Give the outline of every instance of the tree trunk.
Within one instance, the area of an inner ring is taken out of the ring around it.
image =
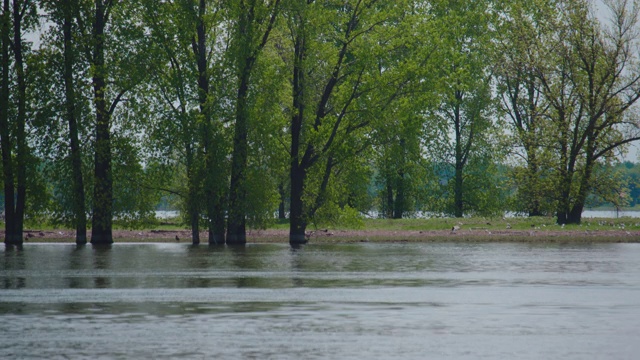
[[[458,164],[456,164],[455,174],[454,203],[454,216],[458,218],[462,218],[464,214],[463,201],[463,176],[462,167]]]
[[[94,46],[92,67],[93,71],[94,104],[96,112],[95,143],[95,159],[92,230],[91,243],[95,245],[100,244],[113,244],[112,229],[112,209],[113,203],[111,161],[110,122],[110,116],[105,99],[106,93],[104,54],[105,7],[101,0],[95,0],[95,17],[93,27],[93,36]]]
[[[247,64],[240,75],[240,82],[237,95],[236,115],[231,172],[231,177],[229,199],[229,212],[227,232],[227,239],[226,241],[228,245],[244,245],[246,242],[246,210],[245,208],[246,196],[245,174],[247,165],[248,147],[247,137],[248,135],[248,106],[247,102],[248,92],[248,82],[251,69],[249,64]],[[245,61],[249,63],[250,59]]]
[[[463,170],[465,165],[464,162],[464,156],[462,140],[462,130],[460,108],[460,103],[462,100],[461,93],[456,90],[456,100],[459,102],[455,104],[454,113],[455,141],[455,158],[454,191],[454,215],[456,218],[460,218],[464,216],[463,189]]]
[[[63,36],[64,40],[64,71],[63,75],[65,86],[66,108],[66,115],[69,129],[70,151],[70,158],[72,171],[73,209],[75,219],[76,235],[76,244],[83,245],[87,243],[85,198],[84,185],[82,170],[81,152],[79,142],[74,81],[73,71],[74,57],[74,50],[72,46],[72,35],[71,31],[72,23],[72,10],[68,3],[64,10]]]
[[[303,201],[304,183],[306,175],[306,170],[301,167],[299,167],[296,160],[296,164],[292,164],[290,173],[291,181],[290,217],[290,230],[289,241],[291,246],[294,246],[307,243],[307,239],[305,233],[307,224],[303,208]]]
[[[567,143],[564,139],[567,139],[566,130],[562,128],[563,135],[560,144],[560,151],[559,188],[559,192],[557,212],[557,224],[567,224],[569,219],[570,207],[570,197],[575,165],[575,156],[569,153],[569,147]]]
[[[567,224],[580,224],[582,213],[584,209],[587,197],[589,193],[594,164],[595,161],[592,158],[594,150],[593,144],[590,139],[587,147],[587,151],[584,173],[582,174],[582,178],[580,182],[580,186],[567,217]]]
[[[281,182],[278,187],[279,194],[280,196],[280,200],[278,212],[278,217],[281,221],[282,220],[286,219],[286,211],[285,207],[286,195],[285,191],[284,186]]]
[[[291,120],[290,183],[290,230],[289,241],[291,246],[296,246],[307,243],[307,239],[305,235],[307,220],[304,214],[303,193],[304,195],[304,184],[307,172],[305,160],[307,156],[300,157],[300,144],[302,132],[302,126],[305,110],[304,85],[304,73],[303,64],[306,50],[304,38],[304,30],[301,28],[295,39],[294,48],[293,87],[293,106],[294,110]]]
[[[570,206],[570,193],[572,178],[572,174],[563,168],[560,172],[561,172],[559,187],[559,195],[557,211],[557,224],[567,224],[569,220]]]
[[[405,210],[405,184],[404,171],[399,169],[396,184],[397,182],[396,196],[395,201],[393,205],[393,219],[401,219]]]
[[[393,218],[394,199],[393,190],[392,177],[390,176],[386,176],[386,200],[385,198],[386,207],[387,208],[383,209],[385,218],[389,219]]]
[[[22,25],[23,7],[31,6],[27,4],[20,4],[20,1],[14,0],[13,10],[14,12],[14,42],[15,62],[16,76],[18,84],[18,105],[16,137],[17,145],[17,152],[16,156],[17,164],[17,195],[15,215],[16,219],[15,229],[14,227],[15,236],[20,244],[23,240],[23,228],[26,205],[26,180],[27,154],[28,150],[25,131],[26,123],[26,85],[24,67],[22,41]]]
[[[212,118],[210,108],[208,104],[209,92],[209,84],[207,60],[206,31],[204,21],[206,10],[206,0],[200,0],[198,8],[198,21],[196,27],[197,41],[193,45],[193,50],[196,57],[198,72],[198,94],[200,106],[200,111],[203,116],[202,124],[200,128],[200,134],[204,148],[205,164],[204,168],[206,205],[209,228],[209,245],[215,245],[224,244],[224,213],[222,195],[219,184],[216,183],[219,178],[220,173],[217,154],[213,140],[214,134],[212,128]]]
[[[526,192],[530,201],[528,205],[529,209],[528,213],[530,217],[535,216],[542,216],[541,205],[541,198],[539,186],[539,178],[536,153],[534,149],[530,147],[527,153],[527,162],[528,180]]]
[[[5,204],[5,244],[10,245],[20,245],[22,241],[21,237],[16,236],[15,229],[15,195],[13,166],[12,149],[12,142],[10,136],[9,109],[8,111],[10,86],[9,79],[9,70],[10,64],[9,57],[10,37],[9,39],[10,30],[9,26],[10,20],[10,13],[9,0],[4,0],[3,5],[2,33],[1,37],[2,57],[2,75],[0,93],[0,138],[2,154],[2,161]]]
[[[200,215],[198,203],[198,195],[197,174],[195,174],[193,157],[194,157],[193,151],[191,147],[190,140],[189,138],[185,143],[186,167],[188,182],[187,203],[188,213],[191,229],[192,237],[191,235],[193,245],[200,245],[199,228],[199,219]]]
[[[246,173],[248,161],[248,152],[249,106],[248,100],[249,92],[249,83],[255,62],[262,49],[265,45],[275,21],[278,10],[280,0],[276,0],[269,5],[273,7],[269,17],[269,21],[258,45],[254,44],[253,34],[260,24],[267,20],[267,14],[262,17],[259,11],[260,2],[250,1],[246,3],[241,0],[237,32],[236,36],[240,39],[236,62],[236,68],[238,76],[238,86],[236,102],[236,118],[234,130],[233,147],[229,194],[229,211],[227,231],[227,245],[244,245],[246,241],[246,198],[247,194],[246,181]],[[268,6],[266,3],[261,6]]]

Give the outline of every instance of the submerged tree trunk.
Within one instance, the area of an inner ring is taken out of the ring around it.
[[[95,15],[93,27],[93,76],[94,104],[96,113],[95,136],[95,151],[93,209],[91,244],[113,244],[112,229],[113,196],[112,189],[111,152],[110,127],[110,115],[105,98],[107,90],[105,78],[106,74],[104,49],[105,43],[104,30],[106,26],[105,6],[101,0],[95,0]]]
[[[188,182],[187,199],[187,207],[191,230],[192,245],[200,245],[199,228],[199,219],[200,215],[198,201],[198,195],[197,176],[194,169],[194,157],[192,148],[188,139],[185,143],[186,165],[186,169]]]
[[[2,33],[1,37],[2,75],[0,93],[0,141],[1,145],[5,206],[5,237],[4,242],[8,245],[19,245],[23,239],[17,237],[15,230],[15,195],[12,151],[12,145],[10,135],[9,112],[9,93],[10,89],[9,76],[9,69],[10,63],[9,59],[10,37],[9,39],[10,30],[9,26],[10,20],[10,13],[9,0],[4,0],[3,3]]]
[[[297,159],[292,159],[292,164],[290,171],[291,183],[290,223],[289,243],[293,246],[307,243],[307,239],[305,235],[307,224],[307,220],[304,214],[303,196],[304,188],[304,184],[306,176],[306,170],[297,165]]]
[[[22,41],[22,21],[27,9],[31,4],[13,0],[13,13],[10,12],[9,1],[5,0],[3,4],[2,33],[2,93],[0,103],[0,135],[4,181],[5,205],[5,244],[22,246],[23,240],[23,226],[26,203],[26,184],[27,148],[25,131],[26,123],[26,84],[24,68]],[[15,97],[17,105],[14,131],[15,131],[16,152],[14,159],[12,152],[13,144],[8,110],[10,85],[9,81],[9,48],[13,45],[14,67],[16,73],[17,89]],[[9,38],[9,26],[12,22],[13,26],[13,44]]]
[[[247,167],[248,147],[247,137],[248,137],[248,120],[249,115],[248,108],[248,84],[250,72],[250,64],[247,64],[240,75],[240,82],[237,97],[235,130],[234,134],[229,201],[229,212],[226,243],[230,245],[244,245],[246,242],[246,211],[245,207],[246,197],[246,184],[245,172]]]
[[[198,96],[200,112],[203,116],[200,128],[200,135],[204,150],[204,183],[209,232],[208,241],[210,245],[217,245],[224,244],[224,213],[222,192],[217,181],[220,177],[220,166],[218,162],[218,152],[214,143],[214,133],[212,127],[212,117],[210,107],[208,103],[210,93],[209,74],[207,62],[207,43],[204,19],[206,14],[206,0],[200,0],[198,7],[198,16],[196,28],[196,38],[193,43],[193,51],[197,61],[198,77]]]
[[[63,32],[64,44],[64,69],[63,76],[65,85],[66,109],[66,115],[69,129],[70,151],[70,158],[72,173],[73,208],[76,231],[76,244],[83,245],[87,243],[87,229],[84,184],[82,172],[81,150],[80,150],[76,110],[75,89],[73,72],[74,56],[74,51],[72,43],[72,10],[67,3],[64,12]]]
[[[16,222],[14,230],[17,243],[22,243],[23,239],[23,228],[26,203],[27,174],[26,173],[28,149],[26,141],[26,135],[25,131],[26,123],[26,84],[24,68],[22,41],[22,18],[25,13],[26,7],[32,6],[25,2],[23,5],[19,0],[14,0],[13,10],[14,12],[14,42],[15,62],[16,76],[18,84],[18,105],[16,137],[17,145],[17,152],[16,156],[17,164],[17,191],[16,208],[15,212]]]
[[[300,157],[300,146],[302,131],[302,125],[305,113],[304,84],[304,76],[303,63],[306,51],[303,31],[301,28],[299,33],[296,37],[294,47],[293,88],[293,106],[294,110],[291,120],[290,183],[290,230],[289,241],[291,246],[295,246],[307,243],[307,239],[305,235],[307,223],[304,213],[303,195],[304,193],[304,185],[307,172],[305,163],[307,156]]]
[[[252,1],[246,2],[242,0],[239,4],[239,13],[237,33],[239,44],[237,50],[236,67],[238,78],[238,88],[236,102],[236,120],[234,130],[233,147],[229,194],[229,211],[227,227],[227,244],[234,245],[242,245],[246,243],[246,198],[247,194],[246,183],[246,173],[248,162],[249,98],[249,84],[254,65],[260,53],[266,44],[278,13],[280,0],[276,0],[268,4]],[[261,24],[267,22],[258,44],[254,42],[254,34]],[[271,6],[271,9],[259,9],[263,6]],[[271,10],[264,13],[259,10]]]

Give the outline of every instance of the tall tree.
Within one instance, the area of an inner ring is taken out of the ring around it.
[[[204,152],[204,165],[205,173],[204,190],[206,198],[206,204],[209,227],[209,244],[225,244],[225,220],[224,191],[222,185],[224,181],[224,172],[221,160],[225,155],[220,145],[220,131],[219,126],[215,126],[212,108],[212,92],[210,88],[210,79],[208,37],[206,20],[207,4],[205,0],[200,0],[197,8],[196,35],[192,41],[192,47],[196,60],[198,75],[198,98],[201,117],[200,134]]]
[[[153,74],[150,94],[154,100],[149,103],[153,109],[151,116],[156,118],[148,129],[150,145],[160,153],[158,161],[183,169],[186,180],[168,190],[183,197],[194,244],[200,244],[199,230],[201,218],[206,218],[210,244],[225,244],[225,224],[228,153],[227,127],[224,119],[231,117],[231,90],[233,86],[229,85],[233,72],[228,66],[227,59],[229,43],[228,3],[187,0],[172,2],[149,0],[145,2],[145,21],[150,28],[156,49],[156,58],[159,70]]]
[[[346,165],[353,157],[371,146],[371,141],[363,135],[371,126],[375,109],[387,105],[394,92],[387,92],[385,97],[375,97],[377,102],[366,102],[371,108],[363,106],[367,95],[384,86],[388,89],[398,89],[400,84],[379,74],[374,57],[392,49],[395,44],[391,39],[399,35],[394,30],[405,7],[373,0],[333,1],[320,3],[309,0],[304,2],[293,2],[287,13],[292,42],[292,101],[290,131],[290,242],[293,245],[306,243],[305,232],[306,226],[320,208],[328,204],[330,200],[330,185],[340,173],[340,167]]]
[[[279,11],[280,0],[274,0],[265,2],[254,0],[243,0],[236,2],[237,7],[235,10],[238,17],[235,32],[235,42],[234,51],[235,65],[238,81],[231,170],[229,198],[229,210],[226,243],[233,244],[246,244],[246,198],[247,194],[246,183],[246,176],[248,156],[249,110],[249,92],[251,77],[257,58],[267,42]]]
[[[41,4],[48,13],[48,19],[53,24],[51,32],[55,31],[62,34],[62,66],[53,66],[60,69],[58,76],[62,79],[64,98],[64,117],[68,131],[66,137],[69,143],[68,156],[68,166],[71,170],[71,202],[72,222],[76,230],[76,242],[79,246],[87,243],[87,230],[85,188],[82,166],[82,154],[79,137],[80,131],[79,119],[80,115],[76,92],[78,85],[75,72],[78,67],[77,40],[76,10],[79,5],[76,1],[68,1],[61,5],[56,1],[43,1]],[[54,44],[44,44],[40,50],[43,62],[48,61],[54,64],[56,63],[55,55],[44,47],[55,44],[56,35],[43,40]],[[50,125],[46,131],[53,131]],[[48,146],[41,143],[38,146]],[[54,148],[57,146],[49,145]]]
[[[80,146],[75,92],[74,73],[75,56],[76,52],[73,45],[73,26],[74,22],[73,9],[74,5],[72,1],[68,1],[62,6],[63,14],[63,44],[64,64],[63,77],[65,85],[66,115],[69,131],[70,157],[72,173],[73,204],[76,224],[76,244],[82,245],[87,243],[86,228],[86,216],[85,201],[84,182],[82,170],[82,156]]]
[[[473,207],[465,193],[473,181],[466,173],[467,166],[472,162],[474,157],[482,157],[492,152],[482,153],[489,143],[492,125],[490,113],[493,107],[491,89],[492,74],[490,69],[491,45],[491,17],[490,8],[487,1],[471,2],[453,0],[442,3],[433,9],[449,25],[443,34],[442,83],[440,90],[441,98],[439,108],[434,112],[434,116],[447,124],[446,131],[441,137],[451,138],[446,161],[453,164],[453,176],[449,183],[453,193],[452,212],[455,217],[462,217],[468,209]]]
[[[595,17],[588,1],[569,0],[558,3],[564,17],[552,45],[554,63],[538,69],[543,91],[552,109],[550,118],[555,132],[549,134],[556,140],[558,157],[557,172],[558,201],[557,214],[558,223],[580,223],[587,196],[591,192],[594,181],[594,168],[597,162],[613,155],[614,151],[633,141],[640,140],[640,125],[629,117],[629,111],[640,98],[640,54],[638,26],[638,4],[622,0],[607,3],[613,18],[610,28],[603,27]]]
[[[549,206],[552,202],[549,195],[552,187],[546,179],[550,179],[550,168],[544,165],[550,163],[550,156],[543,133],[548,109],[548,103],[542,94],[540,80],[535,70],[539,63],[545,61],[544,49],[541,45],[548,41],[554,28],[555,8],[552,1],[517,1],[507,2],[503,15],[504,22],[499,33],[498,51],[499,55],[495,66],[497,79],[497,89],[501,97],[500,109],[507,115],[514,141],[509,145],[517,159],[521,159],[522,166],[516,166],[514,173],[515,181],[518,188],[518,210],[526,212],[530,216],[546,215],[550,210]]]
[[[116,98],[112,104],[108,106],[106,97],[108,92],[107,87],[107,69],[105,65],[105,32],[111,11],[117,3],[109,1],[96,0],[94,4],[94,14],[91,35],[92,48],[90,54],[89,60],[92,70],[92,80],[94,96],[95,122],[94,187],[93,193],[92,226],[91,244],[108,244],[113,243],[112,231],[113,203],[113,187],[111,165],[111,124],[110,120],[113,110],[121,98]]]
[[[2,74],[0,92],[0,136],[4,182],[5,210],[5,243],[11,245],[22,245],[22,241],[27,192],[27,175],[26,171],[29,150],[26,140],[27,107],[25,50],[23,36],[23,32],[34,25],[36,9],[35,4],[28,0],[13,0],[11,4],[8,0],[4,0],[2,8],[2,46]],[[10,98],[16,105],[15,114],[12,119],[10,113]],[[11,84],[10,75],[11,66],[15,73],[15,84]],[[13,39],[9,38],[12,33]]]
[[[114,207],[113,138],[114,118],[117,114],[119,105],[124,101],[134,103],[133,99],[125,98],[147,73],[146,68],[147,62],[144,56],[147,45],[141,25],[136,16],[136,3],[106,0],[95,0],[92,4],[85,2],[79,2],[76,8],[76,14],[79,44],[88,64],[91,81],[93,110],[95,118],[93,140],[94,157],[93,182],[91,240],[91,244],[109,244],[113,242],[112,231]]]
[[[436,134],[437,127],[424,115],[427,110],[433,108],[436,100],[435,92],[440,64],[437,58],[437,49],[442,48],[441,29],[433,14],[421,8],[420,1],[407,4],[408,11],[403,21],[395,24],[396,30],[403,34],[421,34],[417,36],[401,36],[394,39],[395,45],[390,51],[376,55],[377,68],[381,75],[391,78],[401,79],[396,88],[390,93],[388,89],[380,89],[379,94],[379,101],[394,100],[389,106],[380,107],[381,112],[373,115],[382,119],[372,130],[373,134],[377,175],[376,181],[379,188],[380,202],[380,216],[388,218],[402,218],[418,210],[427,193],[429,178],[426,152],[434,152],[431,141]]]

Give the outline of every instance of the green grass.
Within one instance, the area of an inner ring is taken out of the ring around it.
[[[535,230],[539,231],[552,230],[557,231],[586,230],[608,230],[615,229],[640,230],[640,218],[620,218],[616,219],[606,218],[597,219],[585,218],[580,225],[567,225],[563,227],[556,224],[555,218],[549,217],[517,218],[493,218],[474,217],[470,218],[441,218],[419,219],[363,219],[362,226],[350,225],[319,225],[309,224],[308,229],[357,230],[406,231],[419,231],[450,230],[455,226],[459,226],[461,230],[487,230],[491,231],[508,229],[517,230]],[[136,226],[133,230],[173,230],[178,231],[190,228],[185,224],[181,224],[178,218],[158,220]],[[27,222],[25,229],[34,230],[72,230],[72,229],[44,223]],[[288,220],[277,220],[267,228],[284,230],[289,228]],[[132,229],[117,223],[114,223],[114,229]],[[201,228],[206,231],[206,226]]]
[[[518,230],[563,230],[567,231],[574,230],[606,230],[623,228],[628,229],[640,229],[640,219],[629,218],[609,219],[584,219],[580,225],[567,225],[563,227],[556,224],[555,218],[547,217],[519,218],[489,218],[476,217],[472,218],[442,218],[420,219],[364,219],[364,230],[411,231],[450,230],[455,226],[459,226],[463,230],[503,230],[507,229]],[[328,228],[339,230],[353,230],[355,228],[337,226]]]

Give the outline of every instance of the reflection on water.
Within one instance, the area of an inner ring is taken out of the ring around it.
[[[414,359],[435,358],[458,359],[497,358],[634,359],[640,348],[636,338],[640,328],[640,245],[634,244],[548,245],[520,244],[368,244],[311,245],[296,249],[279,244],[226,247],[191,246],[184,244],[118,244],[108,247],[49,244],[30,244],[23,249],[5,248],[0,260],[0,345],[6,358],[177,358],[390,359]]]

